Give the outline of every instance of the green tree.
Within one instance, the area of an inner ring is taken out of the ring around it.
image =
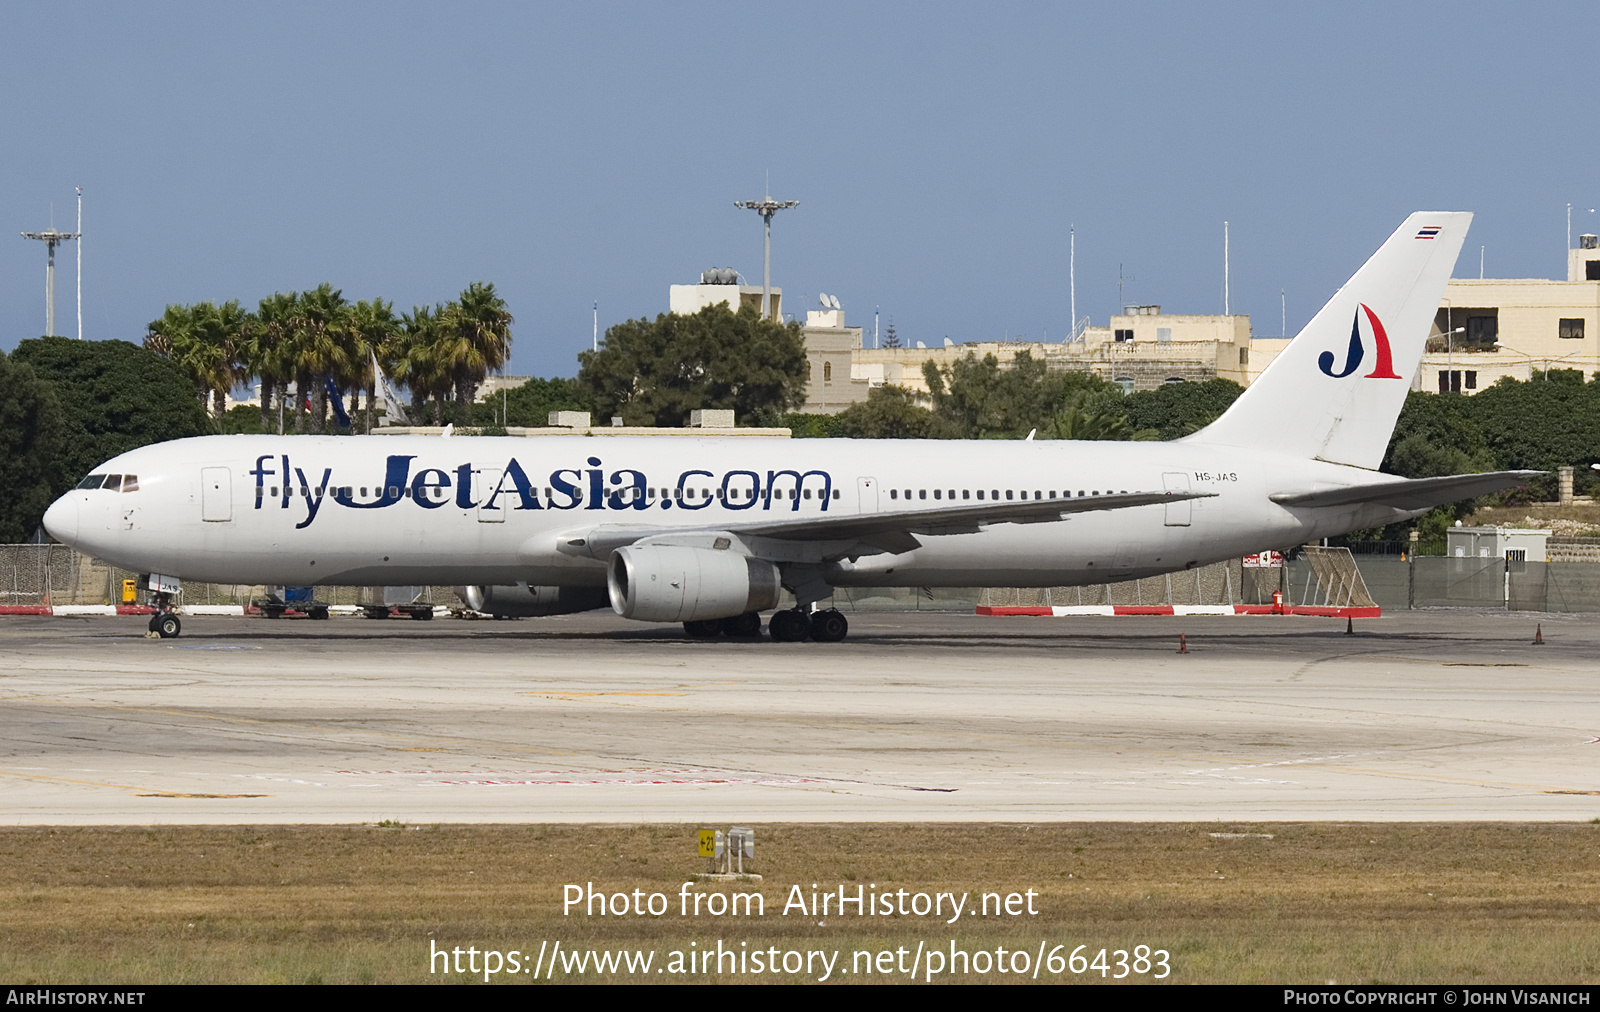
[[[979,360],[973,352],[941,369],[931,362],[924,363],[924,376],[929,388],[933,412],[951,427],[952,434],[960,438],[1016,438],[1051,425],[1058,414],[1071,409],[1098,415],[1119,415],[1120,388],[1086,372],[1049,369],[1044,361],[1035,359],[1027,352],[1019,352],[1005,368],[992,353]]]
[[[288,386],[295,372],[294,328],[293,321],[298,314],[298,293],[277,293],[259,301],[253,325],[247,329],[240,357],[246,377],[257,377],[260,382],[260,431],[283,433],[283,416],[287,404]],[[273,410],[274,403],[279,407],[275,418]]]
[[[0,354],[0,543],[16,543],[29,540],[39,525],[44,511],[63,488],[59,457],[65,435],[64,415],[58,395],[46,381],[40,379],[31,367]]]
[[[462,292],[458,300],[444,308],[439,335],[442,345],[439,353],[444,367],[451,377],[458,416],[467,421],[469,406],[475,402],[476,390],[489,373],[502,369],[508,359],[513,318],[491,284],[475,282]]]
[[[191,380],[203,407],[209,407],[215,417],[221,417],[226,408],[226,396],[246,376],[239,362],[251,322],[250,314],[242,308],[237,300],[231,300],[219,306],[208,301],[187,306],[169,305],[161,318],[148,323],[145,347],[173,360]]]
[[[735,313],[721,302],[692,315],[662,314],[654,320],[631,320],[608,328],[600,350],[580,352],[579,384],[590,394],[599,417],[621,416],[630,425],[682,426],[694,409],[733,409],[737,422],[764,424],[774,422],[788,409],[803,402],[806,366],[803,340],[798,323],[782,324],[762,319],[756,310],[746,307]]]
[[[1223,413],[1243,392],[1243,387],[1233,381],[1219,378],[1201,382],[1169,383],[1155,389],[1128,394],[1121,402],[1129,425],[1135,430],[1154,429],[1159,439],[1170,440],[1191,434],[1208,425]]]
[[[793,438],[837,438],[843,435],[837,415],[792,412],[782,416],[779,422],[780,426],[790,429]]]
[[[1412,391],[1407,396],[1380,470],[1410,478],[1430,477],[1493,470],[1496,462],[1473,415],[1469,398]]]
[[[546,379],[534,377],[520,386],[506,391],[503,398],[505,410],[504,426],[547,426],[549,413],[556,411],[593,411],[593,401],[588,391],[574,378],[554,378]]]
[[[350,374],[352,398],[349,409],[352,419],[361,408],[359,391],[365,391],[365,407],[361,431],[370,432],[375,420],[376,377],[372,364],[375,356],[381,364],[392,364],[394,347],[402,331],[400,320],[394,315],[392,303],[377,298],[359,301],[350,309],[348,322],[352,343],[352,354],[357,357]]]
[[[172,439],[206,434],[210,429],[205,412],[194,395],[190,380],[175,363],[151,351],[123,341],[77,341],[60,336],[21,341],[11,357],[12,363],[24,363],[52,386],[60,402],[64,422],[62,443],[56,461],[54,494],[63,493],[103,461],[139,446]]]
[[[1046,439],[1077,440],[1155,440],[1160,437],[1156,429],[1134,429],[1120,409],[1121,405],[1113,402],[1109,397],[1076,398],[1058,411],[1047,426],[1040,429],[1039,435]]]
[[[1467,416],[1476,422],[1492,456],[1492,466],[1501,469],[1531,469],[1553,471],[1562,465],[1575,465],[1583,483],[1588,483],[1591,463],[1600,462],[1600,383],[1586,383],[1576,370],[1553,370],[1527,382],[1505,379],[1467,399],[1441,394],[1439,400],[1461,400]],[[1552,475],[1535,481],[1535,487],[1547,498],[1553,498],[1556,478]]]
[[[867,401],[855,404],[836,415],[836,431],[828,434],[851,438],[876,439],[923,439],[954,438],[955,427],[918,402],[914,392],[898,386],[888,385],[870,389]]]
[[[395,343],[393,377],[409,389],[412,402],[411,420],[415,424],[422,424],[426,400],[433,398],[433,424],[443,424],[443,401],[452,386],[451,368],[441,353],[441,319],[446,311],[443,305],[435,307],[414,306],[413,311],[402,318],[401,332]]]

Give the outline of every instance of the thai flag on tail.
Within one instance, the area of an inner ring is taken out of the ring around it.
[[[1442,228],[1438,226],[1425,226],[1419,231],[1415,237],[1417,239],[1432,239],[1436,237]]]

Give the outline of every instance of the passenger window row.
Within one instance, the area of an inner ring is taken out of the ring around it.
[[[1019,490],[977,489],[974,498],[981,501],[1000,501],[1003,497],[1004,501],[1057,499],[1075,497],[1071,490],[1061,491],[1059,497],[1057,490],[1032,490]],[[931,498],[935,500],[957,500],[957,489],[933,489]],[[889,489],[890,500],[913,500],[913,490]],[[1096,490],[1077,490],[1076,497],[1099,496],[1103,492]],[[930,498],[928,489],[917,489],[914,497],[919,500],[926,500]],[[972,500],[974,496],[974,490],[962,489],[959,495],[960,500]],[[1119,494],[1108,488],[1104,494]],[[1127,494],[1127,490],[1121,490],[1120,494]]]

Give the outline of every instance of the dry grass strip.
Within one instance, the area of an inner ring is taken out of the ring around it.
[[[695,854],[695,826],[357,826],[0,828],[0,978],[14,983],[299,982],[412,982],[462,979],[429,974],[429,944],[535,952],[544,940],[571,947],[678,949],[717,944],[843,950],[929,946],[1036,950],[1039,943],[1130,949],[1139,943],[1170,951],[1174,982],[1583,982],[1600,978],[1600,826],[1588,824],[1125,824],[1009,825],[756,825],[765,917],[677,917],[680,885],[705,865]],[[809,894],[814,882],[820,890],[953,891],[1037,892],[1035,917],[966,917],[953,926],[932,918],[781,915],[792,884]],[[592,882],[607,892],[663,892],[673,902],[669,917],[562,916],[562,885]],[[636,979],[620,973],[580,979]]]

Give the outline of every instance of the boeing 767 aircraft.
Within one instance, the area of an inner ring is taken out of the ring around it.
[[[1472,215],[1428,212],[1411,215],[1220,418],[1194,435],[1170,442],[765,440],[753,439],[209,436],[146,446],[109,460],[49,508],[43,523],[53,538],[168,587],[178,580],[274,585],[467,585],[469,596],[518,594],[527,613],[552,614],[609,605],[625,619],[683,623],[690,635],[755,634],[786,587],[798,602],[769,619],[772,639],[838,641],[848,633],[844,615],[814,607],[840,587],[1087,585],[1155,575],[1415,517],[1435,505],[1523,484],[1533,471],[1407,480],[1377,472]],[[151,630],[177,636],[180,624],[164,591]]]

